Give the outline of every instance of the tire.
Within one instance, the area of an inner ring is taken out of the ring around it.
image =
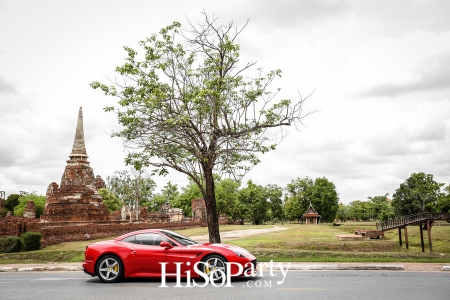
[[[105,283],[112,283],[120,281],[122,278],[124,273],[124,269],[122,261],[118,257],[114,255],[108,255],[101,258],[98,262],[96,268],[96,273],[100,280]]]
[[[212,281],[217,282],[225,282],[226,278],[226,261],[227,262],[225,258],[219,255],[210,255],[203,259],[202,261],[204,262],[202,270],[209,277],[212,272],[214,272],[213,274]]]

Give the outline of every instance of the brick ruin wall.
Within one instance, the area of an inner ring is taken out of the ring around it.
[[[39,219],[30,219],[14,216],[0,219],[0,237],[5,236],[18,236],[25,232],[40,232],[42,235],[41,243],[43,248],[48,246],[65,242],[82,241],[86,241],[111,237],[116,237],[129,232],[137,230],[161,228],[163,229],[176,230],[199,227],[205,226],[201,221],[179,222],[174,222],[130,223],[127,221],[114,221],[93,223],[75,222],[39,222]],[[221,221],[219,225],[236,224],[241,224],[238,222],[229,222]]]
[[[107,223],[84,223],[80,222],[62,223],[51,222],[41,223],[38,219],[32,220],[19,217],[0,218],[0,236],[18,236],[25,232],[40,232],[42,236],[41,242],[43,247],[65,242],[80,241],[85,241],[110,237],[116,237],[132,231],[145,229],[160,228],[172,230],[177,230],[197,227],[201,227],[201,222],[167,222],[163,223],[159,222],[151,223],[130,223],[126,221],[111,221]]]
[[[177,230],[196,227],[200,227],[200,222],[181,222],[159,223],[140,223],[118,222],[119,223],[97,224],[92,223],[88,224],[82,224],[66,226],[48,226],[46,225],[41,228],[42,238],[42,244],[46,246],[57,244],[64,242],[81,241],[85,241],[110,237],[116,237],[129,232],[139,230],[160,228],[172,230]]]

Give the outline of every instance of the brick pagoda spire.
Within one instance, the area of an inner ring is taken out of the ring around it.
[[[87,159],[88,157],[86,150],[84,137],[82,108],[80,107],[73,146],[63,174],[61,180],[60,186],[54,182],[49,185],[46,195],[46,203],[43,215],[41,217],[41,221],[46,221],[50,222],[57,221],[100,221],[108,219],[108,211],[101,197],[98,193],[97,188],[100,188],[99,183],[104,181],[98,176],[94,178],[94,173]]]
[[[84,136],[83,124],[83,120],[82,107],[80,107],[78,115],[78,118],[74,142],[71,154],[69,156],[72,161],[78,160],[79,161],[86,161],[88,157],[86,150]]]

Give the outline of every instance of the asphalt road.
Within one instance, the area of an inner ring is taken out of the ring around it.
[[[397,300],[406,299],[410,300],[415,299],[427,300],[434,299],[450,299],[450,272],[415,272],[393,271],[289,271],[284,278],[280,272],[275,272],[273,278],[267,271],[263,277],[234,279],[231,283],[232,287],[215,287],[209,283],[206,287],[186,287],[187,281],[181,281],[181,287],[176,287],[176,280],[167,280],[167,287],[160,287],[161,279],[133,279],[114,284],[103,284],[95,277],[91,277],[81,272],[22,272],[0,273],[0,299],[176,299],[305,299],[311,299],[318,300],[323,299],[344,300],[359,299],[393,299]],[[205,284],[201,280],[197,284]]]

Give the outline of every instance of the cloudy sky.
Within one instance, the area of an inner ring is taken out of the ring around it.
[[[298,131],[293,128],[277,150],[262,157],[262,162],[244,177],[262,185],[273,183],[283,186],[298,177],[326,177],[334,183],[343,203],[378,195],[392,194],[411,173],[422,172],[433,174],[438,182],[450,184],[450,1],[429,0],[365,1],[350,0],[204,1],[111,1],[32,1],[0,0],[0,190],[9,194],[21,191],[44,193],[51,182],[59,182],[72,147],[79,107],[83,106],[86,146],[95,174],[105,177],[125,168],[123,161],[125,153],[119,140],[110,138],[108,134],[118,126],[114,114],[103,112],[102,108],[116,101],[90,88],[89,83],[95,80],[107,82],[106,78],[114,76],[114,67],[122,64],[125,57],[123,46],[137,47],[137,42],[175,21],[200,20],[203,10],[218,17],[222,24],[233,20],[239,27],[251,20],[238,41],[241,45],[243,60],[257,61],[257,66],[267,70],[279,68],[283,71],[283,78],[273,84],[273,88],[282,87],[283,96],[294,98],[315,91],[307,104],[307,109],[320,111],[306,118],[305,126]],[[183,187],[188,180],[172,171],[168,176],[155,179],[160,189],[169,180]]]

